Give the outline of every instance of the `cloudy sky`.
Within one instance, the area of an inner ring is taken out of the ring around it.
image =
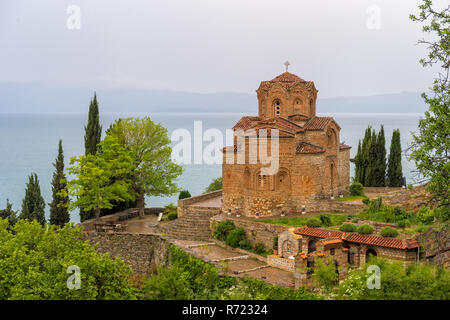
[[[382,94],[406,91],[422,91],[430,85],[433,72],[421,67],[417,61],[425,55],[425,48],[415,44],[422,36],[420,26],[409,21],[409,14],[417,11],[418,0],[187,0],[154,0],[150,1],[128,0],[117,1],[107,0],[42,0],[38,1],[20,0],[0,0],[0,82],[29,82],[68,87],[164,89],[198,92],[254,92],[261,80],[268,80],[284,71],[283,63],[288,60],[292,63],[289,70],[305,79],[314,81],[321,97]],[[67,10],[71,4],[80,9],[79,20],[76,11]],[[442,6],[448,0],[434,0]]]

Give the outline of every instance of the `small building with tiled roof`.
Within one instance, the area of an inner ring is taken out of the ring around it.
[[[268,257],[267,261],[269,265],[288,271],[296,273],[296,287],[311,284],[311,272],[315,265],[315,258],[324,258],[326,263],[332,262],[335,266],[340,278],[343,279],[346,275],[349,268],[360,268],[366,263],[370,255],[386,258],[392,260],[398,260],[412,263],[417,261],[420,246],[417,240],[413,239],[401,239],[361,234],[354,232],[349,233],[335,230],[331,230],[304,226],[300,228],[291,228],[284,232],[278,235],[278,250]]]
[[[350,171],[350,147],[340,142],[340,127],[332,117],[316,116],[317,89],[312,81],[307,81],[287,71],[268,81],[262,81],[257,90],[258,116],[243,116],[233,128],[235,134],[234,145],[223,148],[223,212],[238,212],[247,216],[259,216],[279,214],[283,211],[323,211],[323,199],[348,194]],[[270,158],[272,154],[272,138],[276,138],[277,146],[273,150],[277,149],[278,158]],[[267,149],[255,147],[267,137]],[[268,166],[272,168],[270,172],[265,171]],[[277,161],[276,165],[272,167],[273,161]]]

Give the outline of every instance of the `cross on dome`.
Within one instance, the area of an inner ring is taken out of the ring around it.
[[[289,61],[287,61],[284,63],[286,70],[286,72],[288,72],[288,68],[290,64]]]

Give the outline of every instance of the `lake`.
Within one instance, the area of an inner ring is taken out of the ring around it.
[[[58,140],[62,138],[66,165],[68,164],[70,157],[84,154],[84,126],[87,122],[87,114],[0,114],[0,208],[5,208],[7,197],[13,205],[13,210],[20,211],[28,175],[33,172],[37,173],[40,180],[41,191],[46,202],[51,202],[51,180],[54,169],[52,165],[57,154]],[[324,116],[333,116],[341,128],[341,141],[353,147],[351,151],[351,157],[355,155],[359,139],[361,139],[367,126],[371,125],[378,131],[381,124],[384,124],[386,139],[386,148],[388,153],[393,129],[399,128],[401,133],[401,140],[403,150],[411,141],[411,132],[417,130],[418,121],[423,114],[338,114],[318,114]],[[231,128],[244,114],[228,113],[209,113],[205,114],[195,113],[176,114],[170,113],[133,114],[121,113],[108,113],[100,115],[103,131],[117,118],[126,117],[150,116],[153,121],[160,123],[168,129],[170,135],[176,129],[186,129],[193,133],[194,121],[202,121],[203,131],[210,128],[220,129],[225,137],[225,130]],[[203,192],[212,179],[221,176],[221,165],[192,164],[184,166],[184,173],[179,179],[179,184],[181,188],[189,190],[192,196]],[[146,201],[146,206],[162,206],[172,202],[176,203],[177,195],[169,197],[159,198],[150,197]],[[403,171],[409,183],[415,166],[403,157]],[[73,211],[71,215],[72,222],[79,222],[78,211]],[[49,209],[48,204],[46,208],[47,218]],[[350,173],[353,174],[353,166]]]

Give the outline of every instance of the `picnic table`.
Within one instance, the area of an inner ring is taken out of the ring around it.
[[[99,222],[94,223],[95,230],[98,232],[112,232],[123,231],[127,228],[127,224],[121,221],[107,221],[103,223]]]

